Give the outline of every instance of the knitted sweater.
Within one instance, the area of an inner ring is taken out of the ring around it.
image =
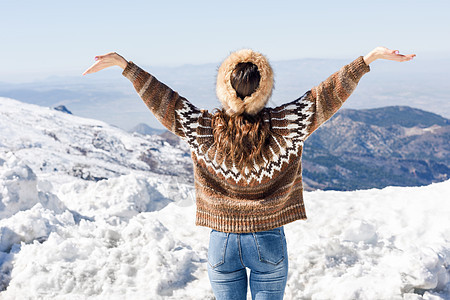
[[[194,178],[196,194],[196,225],[205,226],[223,232],[243,233],[269,230],[306,217],[303,196],[301,159],[303,143],[308,136],[335,113],[354,90],[361,77],[371,69],[360,56],[296,100],[274,108],[265,108],[261,111],[265,122],[269,122],[272,134],[270,141],[263,153],[271,153],[262,165],[257,165],[244,177],[230,160],[216,159],[224,154],[214,146],[213,130],[211,123],[212,114],[206,110],[199,109],[190,102],[130,61],[122,74],[133,83],[137,92],[151,111],[164,126],[189,144],[194,167]]]

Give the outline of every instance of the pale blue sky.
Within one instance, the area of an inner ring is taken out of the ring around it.
[[[10,82],[44,78],[52,74],[63,75],[78,75],[91,64],[95,55],[111,51],[116,51],[142,65],[168,65],[197,64],[221,61],[230,51],[245,47],[249,47],[264,53],[272,60],[282,60],[302,58],[353,58],[358,55],[363,55],[374,47],[380,45],[399,49],[403,52],[416,52],[418,60],[440,57],[450,58],[450,0],[410,1],[334,1],[246,1],[242,0],[222,1],[87,1],[83,0],[71,1],[22,1],[0,0],[0,81]]]

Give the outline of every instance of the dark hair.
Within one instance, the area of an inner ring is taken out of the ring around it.
[[[233,71],[231,75],[231,84],[233,88],[236,92],[237,96],[243,100],[246,97],[251,95],[258,88],[260,81],[260,74],[257,66],[250,62],[245,62],[241,63],[238,63]]]
[[[232,162],[237,168],[242,176],[246,178],[252,171],[256,171],[254,164],[261,166],[268,160],[270,161],[273,155],[271,151],[263,155],[263,151],[270,142],[271,131],[269,123],[264,121],[264,110],[253,116],[242,114],[234,116],[229,116],[224,108],[215,112],[212,118],[212,123],[214,139],[214,144],[216,148],[221,150],[221,154],[216,157],[219,166],[225,161]]]

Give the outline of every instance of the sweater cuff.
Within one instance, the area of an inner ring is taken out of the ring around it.
[[[134,82],[141,70],[140,68],[131,61],[129,61],[125,69],[123,70],[122,75],[129,79],[132,82]]]
[[[354,74],[355,78],[360,79],[362,76],[370,71],[370,67],[365,63],[363,56],[361,56],[359,57],[349,64],[349,68],[352,73]]]

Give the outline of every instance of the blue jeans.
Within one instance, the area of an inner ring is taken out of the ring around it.
[[[268,299],[272,300],[283,299],[284,292],[287,280],[288,266],[287,246],[283,226],[267,231],[241,234],[220,232],[215,230],[211,230],[208,254],[208,273],[211,285],[215,296],[217,300],[245,300],[247,293],[247,275],[246,268],[250,268],[250,277],[249,284],[253,300],[259,300]]]

